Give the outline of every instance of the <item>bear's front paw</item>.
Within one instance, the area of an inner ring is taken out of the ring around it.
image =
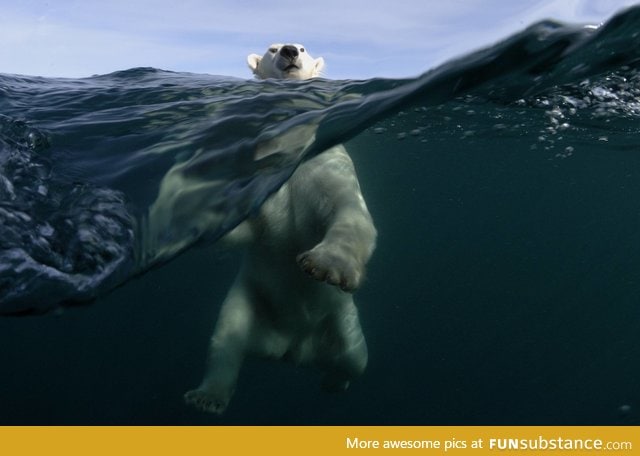
[[[201,411],[219,414],[222,414],[226,409],[230,399],[230,395],[218,395],[213,391],[200,387],[200,388],[186,392],[184,398],[186,403],[194,406]]]
[[[298,265],[304,272],[316,280],[326,282],[332,285],[339,286],[343,291],[352,292],[359,287],[363,276],[363,267],[357,260],[337,247],[320,244],[311,250],[301,253],[297,258]]]

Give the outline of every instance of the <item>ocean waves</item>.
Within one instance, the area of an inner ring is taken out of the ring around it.
[[[256,81],[137,68],[83,79],[54,79],[0,74],[0,314],[39,313],[63,305],[90,301],[157,265],[165,263],[192,246],[215,241],[259,208],[263,201],[285,182],[301,161],[358,135],[371,142],[377,139],[368,129],[380,120],[389,124],[408,115],[423,126],[409,131],[426,142],[455,137],[456,124],[443,122],[473,108],[492,122],[479,120],[471,129],[479,135],[519,134],[523,144],[550,147],[567,125],[583,125],[582,136],[603,137],[595,128],[603,121],[618,125],[619,140],[634,146],[640,107],[640,7],[623,12],[600,28],[541,22],[491,47],[449,62],[416,78],[333,81]],[[513,128],[517,125],[535,124],[542,118],[546,129]],[[430,124],[443,126],[437,132],[429,128]],[[393,159],[402,159],[402,150]]]

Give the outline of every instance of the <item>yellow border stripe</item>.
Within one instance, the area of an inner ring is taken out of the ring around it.
[[[318,455],[327,456],[342,455],[359,456],[365,454],[451,454],[456,455],[557,454],[578,455],[585,454],[640,455],[640,427],[467,427],[463,426],[443,427],[408,427],[392,426],[354,427],[330,426],[326,427],[288,426],[260,427],[227,426],[211,427],[173,427],[0,427],[0,450],[3,455],[73,456],[130,455],[261,455],[295,456]]]

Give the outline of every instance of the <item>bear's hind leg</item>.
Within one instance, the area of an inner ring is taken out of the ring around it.
[[[197,389],[187,392],[184,397],[186,402],[203,411],[220,414],[224,412],[233,394],[241,366],[245,357],[254,317],[252,308],[246,291],[241,280],[237,280],[225,299],[210,343],[206,371],[202,382]]]
[[[351,304],[346,314],[333,317],[328,323],[328,327],[321,338],[321,350],[320,363],[325,373],[321,386],[324,391],[331,392],[341,392],[348,388],[351,380],[361,375],[365,370],[368,359],[368,353],[365,339],[361,329],[355,305]]]

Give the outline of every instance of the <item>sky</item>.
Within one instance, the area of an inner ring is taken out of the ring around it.
[[[0,72],[53,77],[83,77],[136,67],[148,66],[167,70],[251,78],[245,57],[251,53],[263,54],[271,43],[301,42],[311,55],[326,59],[325,77],[336,79],[363,79],[373,77],[409,77],[418,75],[448,60],[499,41],[539,20],[551,18],[565,22],[599,24],[627,6],[640,4],[640,0],[272,0],[0,0]]]

